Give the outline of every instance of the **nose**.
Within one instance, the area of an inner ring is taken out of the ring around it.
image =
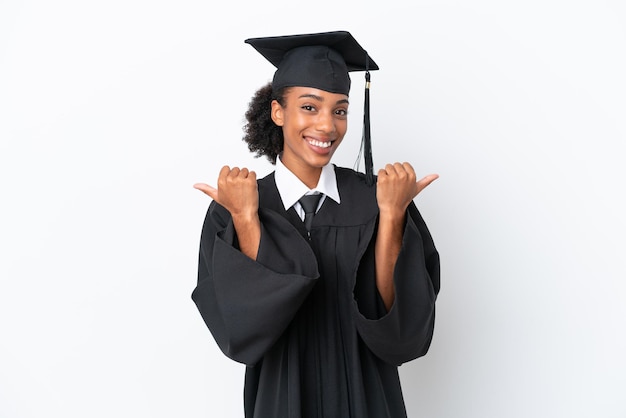
[[[321,132],[327,133],[327,134],[336,132],[336,128],[334,116],[332,112],[320,112],[317,119],[316,124],[316,129]]]

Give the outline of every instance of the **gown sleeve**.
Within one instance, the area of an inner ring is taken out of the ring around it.
[[[425,355],[429,348],[433,334],[435,315],[435,303],[440,287],[440,275],[439,256],[427,227],[413,202],[408,209],[401,250],[394,271],[395,298],[391,309],[387,312],[375,284],[375,274],[374,253],[375,239],[372,239],[361,262],[354,291],[355,299],[354,315],[357,328],[362,340],[375,355],[385,362],[398,366],[403,363]]]
[[[200,243],[198,275],[197,285],[192,294],[192,298],[222,352],[231,359],[247,365],[255,365],[278,339],[286,328],[314,285],[319,275],[316,259],[310,247],[291,224],[273,211],[261,208],[259,212],[261,223],[261,239],[257,259],[253,260],[239,251],[236,234],[229,212],[217,203],[212,201],[204,222]]]

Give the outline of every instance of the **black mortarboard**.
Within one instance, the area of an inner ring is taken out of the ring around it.
[[[366,176],[369,184],[373,184],[373,165],[372,161],[369,116],[369,98],[370,70],[380,69],[348,31],[336,31],[319,33],[246,39],[245,42],[251,45],[272,64],[277,67],[272,83],[273,89],[277,90],[281,88],[299,86],[316,88],[334,93],[349,94],[350,85],[349,71],[366,71],[364,120],[362,144],[362,151],[365,157]]]

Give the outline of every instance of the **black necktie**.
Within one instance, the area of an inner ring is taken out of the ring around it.
[[[301,205],[305,212],[305,217],[304,221],[306,229],[310,232],[311,225],[312,223],[312,219],[319,203],[319,201],[323,194],[314,194],[312,195],[306,195],[301,197],[299,201]]]

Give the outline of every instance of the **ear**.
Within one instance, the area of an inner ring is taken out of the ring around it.
[[[271,117],[274,122],[277,126],[283,126],[284,124],[284,112],[283,107],[279,104],[277,100],[272,100],[271,105]]]

